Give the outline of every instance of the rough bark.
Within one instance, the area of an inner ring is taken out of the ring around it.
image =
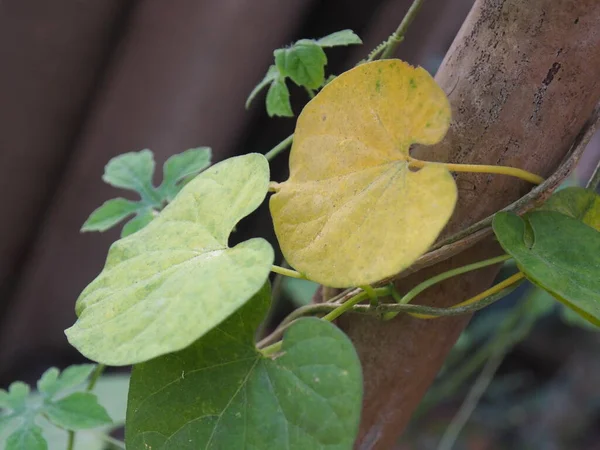
[[[596,0],[477,0],[441,66],[436,79],[449,96],[453,110],[453,124],[445,140],[437,146],[417,148],[415,152],[422,159],[467,163],[510,165],[548,176],[556,168],[600,98],[600,3]],[[340,324],[354,341],[362,360],[365,379],[365,398],[360,435],[356,445],[357,449],[391,449],[469,318],[448,318],[426,321],[400,315],[394,321],[382,322],[366,317],[350,316],[342,318]],[[456,179],[459,190],[459,205],[444,234],[451,234],[489,215],[520,197],[532,186],[505,176],[458,174]],[[419,296],[418,303],[447,307],[490,287],[498,268],[489,268],[438,285]],[[439,272],[498,254],[500,249],[490,239],[449,260],[404,279],[398,286],[401,292]]]

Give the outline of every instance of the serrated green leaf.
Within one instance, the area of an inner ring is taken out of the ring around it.
[[[322,47],[313,41],[307,40],[300,40],[291,47],[283,49],[279,49],[274,52],[276,67],[283,76],[287,76],[300,86],[304,86],[310,89],[316,89],[323,85],[325,78],[325,66],[327,62],[327,57]]]
[[[494,231],[501,245],[515,260],[528,279],[549,292],[556,298],[594,324],[600,325],[600,245],[600,233],[582,222],[564,214],[553,211],[534,211],[522,217],[509,213],[499,213],[495,215],[493,223]],[[526,242],[525,237],[527,227],[531,230],[531,242]]]
[[[116,198],[107,201],[93,212],[85,222],[81,228],[81,232],[98,231],[104,231],[114,226],[135,212],[140,207],[140,203],[127,200],[123,198]]]
[[[579,220],[597,230],[600,231],[600,196],[590,189],[586,189],[579,187],[567,187],[553,194],[538,210],[555,211],[569,216]]]
[[[160,192],[166,200],[170,202],[182,188],[184,184],[182,181],[191,176],[194,176],[211,165],[211,149],[207,147],[200,147],[198,148],[189,149],[182,153],[171,156],[165,163],[163,167],[163,181],[159,189]]]
[[[139,193],[144,200],[151,202],[156,201],[156,194],[152,182],[155,166],[154,158],[152,151],[147,149],[137,152],[128,152],[111,159],[105,168],[104,174],[102,178],[105,182],[119,188],[131,190]]]
[[[289,98],[290,96],[289,91],[283,79],[276,79],[271,85],[268,91],[266,99],[267,112],[270,117],[278,116],[283,117],[294,117]]]
[[[105,409],[99,404],[95,395],[88,392],[77,392],[57,401],[45,402],[43,412],[51,422],[60,427],[69,430],[78,430],[98,427],[112,422]]]
[[[66,333],[71,344],[90,359],[110,365],[126,365],[140,362],[185,348],[221,322],[251,298],[262,286],[269,275],[274,256],[272,247],[263,239],[252,239],[228,248],[228,237],[235,224],[261,204],[267,192],[269,180],[268,161],[260,154],[250,154],[226,160],[209,168],[187,185],[172,203],[167,206],[157,218],[141,231],[118,241],[111,246],[103,272],[83,291],[75,306],[79,319]]]
[[[268,309],[269,292],[265,288],[225,322],[191,346],[177,353],[166,355],[133,368],[127,415],[126,442],[128,450],[167,450],[226,449],[351,450],[357,432],[361,406],[362,380],[359,360],[350,340],[332,324],[315,318],[301,319],[289,328],[284,337],[281,354],[274,359],[264,357],[256,351],[253,340],[255,331]]]
[[[21,427],[8,437],[6,444],[6,450],[47,450],[48,448],[47,444],[42,434],[41,428],[31,423],[30,425]]]
[[[133,218],[125,224],[121,232],[121,237],[123,238],[128,236],[140,230],[149,224],[156,216],[155,210],[151,208],[144,208],[138,212],[134,218]]]
[[[317,44],[322,47],[327,47],[344,46],[351,45],[362,44],[362,41],[359,36],[355,34],[352,30],[348,29],[336,32],[324,37],[317,40],[316,41]]]
[[[246,101],[245,108],[248,109],[251,103],[258,94],[259,92],[278,78],[280,77],[279,71],[275,65],[271,65],[262,81],[253,89]]]
[[[67,367],[61,374],[57,368],[49,368],[41,377],[37,384],[38,391],[47,396],[48,397],[52,397],[61,391],[75,387],[83,383],[90,375],[96,366],[93,364],[81,364]]]

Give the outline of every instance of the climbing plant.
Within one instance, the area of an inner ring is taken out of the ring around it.
[[[140,193],[140,202],[118,198],[108,202],[91,214],[82,231],[104,231],[133,214],[120,239],[111,246],[103,271],[85,288],[76,303],[77,321],[65,332],[70,344],[101,367],[133,365],[127,408],[125,439],[128,450],[219,448],[351,449],[358,431],[362,394],[361,364],[350,340],[331,322],[344,313],[371,314],[385,321],[405,312],[423,320],[475,311],[502,298],[526,278],[542,288],[580,317],[600,325],[600,200],[593,189],[573,188],[562,190],[536,209],[519,216],[512,212],[498,212],[493,219],[493,231],[506,254],[441,273],[401,295],[388,280],[425,257],[451,217],[458,199],[453,171],[480,172],[518,177],[536,186],[545,180],[516,167],[466,165],[420,160],[411,156],[411,145],[431,145],[442,141],[452,120],[448,97],[425,70],[388,57],[408,25],[405,20],[397,32],[357,66],[336,77],[325,78],[326,47],[361,43],[349,29],[317,40],[303,40],[273,53],[275,62],[248,99],[250,103],[267,85],[266,106],[269,115],[292,116],[286,79],[304,88],[312,98],[299,115],[294,134],[265,155],[253,152],[211,165],[209,148],[191,149],[166,161],[163,181],[158,187],[152,184],[154,161],[149,149],[122,155],[107,163],[104,181]],[[38,386],[45,399],[42,407],[29,411],[21,405],[27,390],[19,384],[0,394],[0,406],[10,411],[3,421],[21,416],[21,425],[8,439],[6,448],[46,449],[35,421],[38,414],[68,430],[103,424],[109,419],[89,393],[75,394],[90,417],[85,421],[76,410],[70,422],[63,410],[71,397],[54,401],[55,392],[85,379],[92,369],[86,365],[73,380],[52,370],[43,376]],[[273,334],[257,344],[254,336],[271,303],[270,273],[347,289],[339,296],[294,312]],[[516,261],[516,274],[474,297],[458,300],[452,308],[435,308],[410,304],[424,290],[445,279],[509,260]],[[236,224],[268,199],[278,243],[290,268],[274,265],[274,249],[266,240],[256,237],[230,247],[229,237]],[[288,181],[271,182],[268,162],[291,145]]]

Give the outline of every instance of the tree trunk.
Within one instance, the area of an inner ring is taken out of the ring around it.
[[[594,0],[477,0],[441,66],[436,79],[449,96],[453,111],[453,124],[444,141],[436,146],[418,148],[415,153],[421,159],[467,163],[509,165],[547,176],[554,171],[600,99],[600,3]],[[351,315],[340,319],[339,324],[353,340],[361,357],[365,380],[365,397],[360,435],[356,445],[356,449],[391,449],[443,363],[447,354],[470,317],[421,320],[402,315],[387,323],[367,317]],[[457,174],[456,179],[459,191],[459,204],[444,234],[452,234],[510,204],[531,189],[530,184],[505,176],[478,174]],[[498,267],[490,267],[437,285],[419,296],[418,303],[447,307],[489,288],[497,272]],[[397,282],[400,293],[421,281],[450,268],[498,255],[501,251],[493,239],[489,239],[450,259]]]

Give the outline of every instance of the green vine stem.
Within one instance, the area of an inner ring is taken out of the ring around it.
[[[600,184],[600,159],[597,163],[596,167],[590,179],[586,185],[586,188],[596,191],[598,187]]]
[[[508,254],[481,261],[460,267],[444,272],[426,280],[413,288],[406,294],[400,298],[395,288],[392,292],[392,296],[397,303],[402,304],[408,304],[417,296],[422,292],[432,286],[440,282],[453,277],[472,271],[492,265],[504,262],[511,258]],[[385,319],[390,319],[396,316],[398,313],[392,313]]]
[[[273,265],[271,269],[272,272],[285,276],[298,279],[303,279],[307,280],[307,278],[302,274],[301,273],[294,270],[279,266],[275,265]]]
[[[382,49],[381,59],[388,59],[393,55],[398,46],[403,40],[408,28],[417,15],[425,0],[414,0],[400,24],[394,33],[390,36],[386,42],[383,51]]]
[[[375,307],[368,304],[356,304],[369,298],[367,292],[362,292],[343,303],[327,303],[306,305],[295,310],[289,315],[284,320],[271,334],[257,343],[257,347],[264,351],[272,346],[297,319],[310,315],[326,314],[323,318],[325,321],[328,314],[332,314],[328,317],[332,320],[349,311],[371,315],[381,318],[390,313],[406,313],[427,318],[462,315],[478,311],[500,300],[512,292],[522,283],[524,279],[519,279],[490,295],[482,298],[475,302],[470,301],[475,297],[451,307],[443,308],[420,305],[389,303],[381,303]],[[375,290],[379,298],[391,295],[393,290],[389,287],[377,288]],[[276,350],[270,350],[271,354]]]
[[[269,161],[273,160],[276,156],[288,148],[292,144],[293,140],[293,134],[292,134],[286,138],[278,144],[265,154],[266,159]]]

